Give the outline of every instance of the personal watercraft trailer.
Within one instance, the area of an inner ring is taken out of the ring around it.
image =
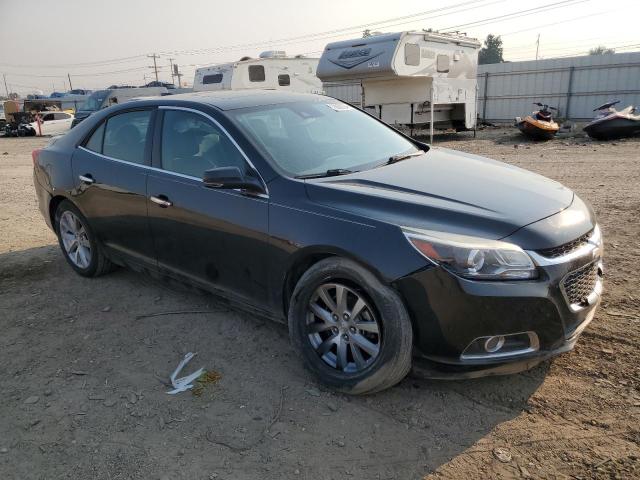
[[[480,44],[476,39],[457,34],[449,34],[421,31],[403,32],[377,35],[369,37],[331,43],[326,46],[320,60],[317,75],[324,82],[352,82],[359,79],[362,86],[362,107],[368,109],[385,122],[395,125],[421,126],[430,125],[432,135],[434,126],[459,129],[473,129],[476,124],[477,61]]]
[[[273,89],[304,93],[322,93],[322,83],[316,76],[316,70],[319,59],[300,56],[290,57],[283,51],[268,51],[260,54],[259,58],[244,57],[238,61],[198,68],[195,73],[193,91],[239,90],[246,89]]]

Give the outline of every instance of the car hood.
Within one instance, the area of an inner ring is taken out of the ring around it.
[[[479,156],[442,148],[433,147],[423,155],[404,160],[394,164],[342,176],[307,180],[306,187],[309,198],[314,202],[361,216],[397,225],[500,239],[527,225],[555,214],[570,206],[574,196],[573,192],[559,183],[517,167]]]

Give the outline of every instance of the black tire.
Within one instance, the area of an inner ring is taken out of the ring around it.
[[[77,274],[87,277],[98,277],[113,270],[114,266],[110,260],[104,254],[103,248],[96,238],[88,221],[76,206],[68,200],[63,200],[57,207],[54,218],[54,225],[60,247],[64,256],[68,263],[74,270]],[[72,213],[81,223],[84,229],[90,248],[91,256],[87,266],[83,268],[75,263],[67,252],[62,239],[60,222],[63,215],[67,211]]]
[[[386,389],[400,382],[408,373],[411,367],[413,334],[410,318],[403,302],[395,291],[378,280],[374,274],[351,260],[338,257],[331,257],[318,262],[305,272],[296,285],[291,300],[288,315],[289,332],[292,344],[304,361],[306,367],[318,377],[321,382],[334,389],[349,394],[359,395],[372,393]],[[334,283],[344,285],[363,298],[375,311],[375,320],[380,328],[379,349],[377,354],[366,367],[359,371],[346,372],[328,364],[316,350],[309,336],[307,318],[311,310],[309,306],[314,294],[320,286]]]

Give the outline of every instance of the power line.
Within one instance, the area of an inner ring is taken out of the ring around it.
[[[123,57],[115,59],[71,64],[43,64],[39,65],[17,64],[0,63],[0,65],[15,68],[65,68],[75,67],[79,68],[84,67],[105,66],[111,64],[125,63],[138,60],[145,57],[145,55],[134,55],[136,56]]]
[[[142,70],[148,68],[145,66],[141,66],[127,69],[101,72],[91,73],[74,73],[74,77],[81,77],[100,76],[114,74],[125,73],[137,71]],[[22,77],[49,78],[66,78],[67,74],[51,75],[28,74],[11,72],[6,72],[7,75]]]
[[[436,18],[442,16],[450,15],[457,12],[450,12],[439,15],[430,15],[436,13],[463,7],[469,7],[474,4],[482,3],[486,3],[488,0],[470,0],[472,1],[461,2],[450,6],[438,8],[426,11],[394,18],[367,23],[354,26],[292,37],[288,37],[275,40],[264,41],[218,47],[198,49],[165,51],[159,53],[167,55],[197,55],[201,54],[228,51],[261,46],[282,45],[290,43],[297,43],[341,36],[354,31],[361,31],[362,28],[373,27],[392,22],[412,18],[428,16],[428,18]],[[486,4],[464,9],[465,11],[486,6],[490,4],[499,3],[507,0],[495,0]],[[409,23],[426,20],[421,18],[420,20],[413,20]],[[387,25],[383,28],[398,25],[398,23],[391,25]]]
[[[565,0],[529,9],[515,12],[466,23],[450,26],[439,30],[451,30],[464,27],[473,26],[475,27],[482,26],[516,18],[527,16],[569,6],[573,6],[577,4],[586,2],[592,0]]]
[[[595,16],[597,16],[615,11],[616,10],[610,10],[608,11],[595,13],[579,17],[576,17],[552,23],[547,23],[533,27],[505,33],[501,33],[500,36],[502,37],[529,31],[543,29],[549,27],[571,22]]]

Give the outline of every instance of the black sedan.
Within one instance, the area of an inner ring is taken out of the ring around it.
[[[395,385],[413,366],[432,376],[458,377],[519,371],[571,348],[594,315],[602,290],[602,237],[591,208],[562,184],[500,162],[424,144],[408,137],[358,109],[329,97],[262,91],[187,94],[126,103],[99,112],[43,149],[34,151],[34,181],[42,214],[59,238],[60,247],[71,268],[84,277],[100,276],[118,265],[195,284],[257,314],[288,323],[291,340],[305,363],[323,382],[342,391],[361,395]]]

